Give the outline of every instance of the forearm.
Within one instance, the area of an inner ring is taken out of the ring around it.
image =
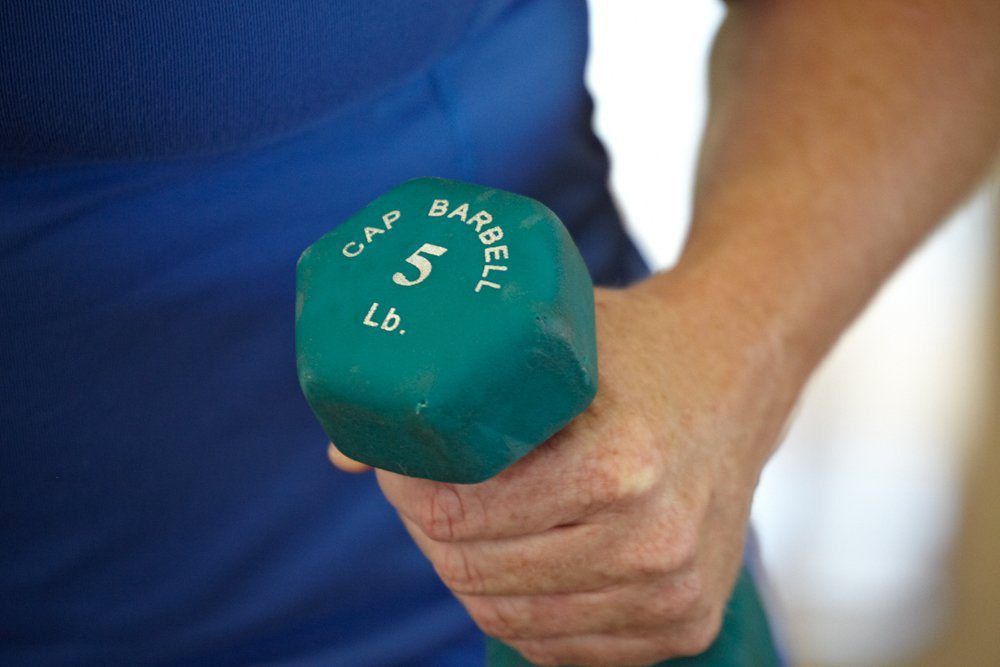
[[[993,159],[1000,134],[1000,4],[996,0],[811,2],[789,0],[734,3],[717,37],[711,65],[711,104],[699,169],[692,234],[673,281],[696,282],[703,297],[713,299],[731,323],[770,351],[797,383],[805,377],[896,266],[974,185]]]

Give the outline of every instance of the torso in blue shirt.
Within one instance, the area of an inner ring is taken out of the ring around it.
[[[413,545],[369,475],[351,476],[334,471],[325,460],[325,439],[296,386],[293,339],[294,266],[301,249],[381,192],[411,177],[437,175],[504,188],[541,199],[566,221],[599,283],[620,285],[646,270],[621,229],[606,189],[607,161],[590,128],[590,104],[582,82],[588,35],[583,0],[389,2],[372,0],[263,3],[190,0],[7,2],[0,23],[0,570],[0,664],[476,664],[483,648],[473,625]]]

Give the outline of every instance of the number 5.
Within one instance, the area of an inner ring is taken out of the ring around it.
[[[432,266],[429,260],[420,253],[436,256],[440,256],[447,252],[446,248],[429,243],[425,243],[404,261],[418,268],[419,274],[415,280],[410,280],[401,272],[396,272],[392,277],[393,282],[402,286],[410,286],[418,284],[426,279],[430,274],[432,270]]]

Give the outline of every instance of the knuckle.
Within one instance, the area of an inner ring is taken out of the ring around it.
[[[443,542],[453,541],[465,518],[465,509],[463,500],[461,495],[453,485],[441,483],[432,485],[426,499],[416,519],[416,523],[425,534],[433,540]]]
[[[670,575],[673,571],[672,563],[666,552],[655,543],[646,540],[642,540],[628,545],[625,545],[619,558],[621,562],[619,568],[630,580],[642,580],[657,579]]]
[[[617,458],[618,476],[618,493],[620,498],[627,499],[638,499],[646,496],[656,487],[662,472],[661,447],[651,432],[641,432],[635,436],[636,445],[626,454]]]
[[[450,548],[443,551],[436,564],[438,575],[446,586],[456,594],[471,595],[482,595],[486,593],[486,581],[476,566],[474,560],[461,548]]]
[[[662,577],[669,574],[663,556],[654,549],[645,544],[632,544],[624,548],[616,560],[615,570],[621,572],[625,579],[631,581],[640,581]]]
[[[703,583],[701,574],[696,569],[684,575],[678,580],[657,591],[648,602],[645,611],[653,618],[661,622],[666,621],[673,621],[691,616],[703,607]]]
[[[697,558],[699,550],[699,540],[698,527],[694,521],[678,521],[672,525],[668,531],[664,531],[661,540],[661,544],[665,545],[666,559],[670,566],[671,571],[679,570],[693,565]]]
[[[614,503],[617,499],[617,474],[605,467],[593,465],[588,465],[581,471],[579,482],[574,486],[575,494],[573,500],[581,512],[588,515],[598,511]]]
[[[629,578],[638,580],[661,578],[692,569],[696,562],[699,548],[697,529],[688,524],[680,523],[665,527],[652,527],[641,537],[622,543],[619,554],[619,570],[629,574]]]
[[[610,506],[626,504],[646,496],[656,485],[659,475],[660,467],[654,448],[640,444],[630,448],[610,447],[583,463],[573,486],[576,492],[575,502],[585,513],[593,513]],[[634,434],[622,434],[625,440],[634,439]],[[640,443],[646,442],[645,436],[637,436]]]

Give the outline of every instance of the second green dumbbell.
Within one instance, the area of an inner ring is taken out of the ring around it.
[[[402,474],[455,483],[476,483],[494,476],[554,434],[588,406],[598,389],[592,282],[578,251],[559,219],[539,202],[512,193],[442,179],[426,178],[409,181],[380,197],[308,248],[299,260],[297,276],[296,333],[298,373],[303,392],[327,434],[342,452],[360,462]],[[744,571],[738,582],[718,641],[702,656],[668,664],[764,667],[778,663],[766,619],[750,578]],[[497,642],[490,643],[489,660],[492,667],[529,665],[517,652]]]

